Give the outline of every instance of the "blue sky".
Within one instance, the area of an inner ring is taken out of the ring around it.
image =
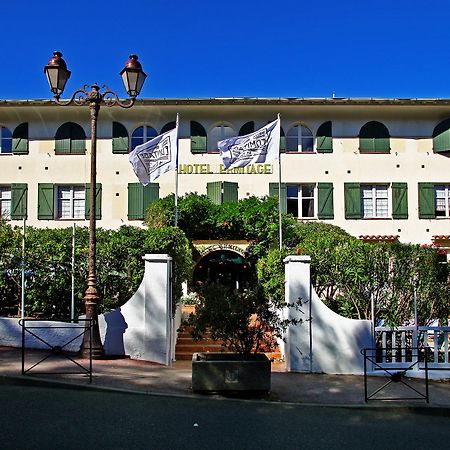
[[[0,73],[0,99],[20,99],[49,98],[51,94],[42,70],[54,50],[62,51],[72,75],[65,90],[67,95],[84,84],[106,84],[121,95],[125,95],[118,73],[131,53],[137,53],[148,76],[141,94],[142,98],[207,97],[330,97],[333,91],[339,97],[450,98],[450,50],[449,1],[385,0],[323,0],[318,2],[292,1],[181,1],[177,0],[127,1],[88,1],[58,2],[24,0],[20,2],[3,2],[0,47],[4,61]]]

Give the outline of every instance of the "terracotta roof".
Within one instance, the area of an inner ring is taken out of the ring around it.
[[[386,241],[393,241],[398,239],[399,237],[399,235],[361,235],[358,237],[362,240],[367,240]]]

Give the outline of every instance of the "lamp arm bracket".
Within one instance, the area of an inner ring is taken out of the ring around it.
[[[125,103],[120,100],[116,92],[110,90],[105,84],[101,87],[104,89],[103,96],[103,100],[106,106],[111,107],[116,105],[121,107],[124,108],[129,108],[133,106],[135,102],[135,98],[133,97],[130,98],[128,103]]]
[[[65,101],[61,101],[59,95],[55,95],[54,97],[55,99],[55,103],[59,105],[60,106],[68,106],[73,103],[80,106],[86,104],[86,98],[88,95],[88,91],[85,89],[89,88],[89,86],[85,84],[83,87],[75,91],[72,95],[69,100]]]

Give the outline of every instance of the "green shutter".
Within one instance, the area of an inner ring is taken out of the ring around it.
[[[281,187],[281,211],[284,213],[288,212],[287,211],[287,193],[286,184],[282,182]],[[274,197],[279,198],[279,183],[269,183],[269,195],[270,197]]]
[[[280,136],[280,153],[285,153],[286,151],[286,137],[284,136]]]
[[[361,153],[371,153],[375,152],[375,139],[373,138],[360,138],[359,143],[359,149]]]
[[[361,218],[360,183],[344,183],[345,212],[345,219],[357,219]]]
[[[388,137],[384,137],[382,138],[375,138],[374,141],[374,151],[377,153],[389,153],[390,151],[390,138]]]
[[[70,153],[71,149],[70,123],[65,123],[59,127],[56,133],[55,138],[55,154],[61,154]]]
[[[223,182],[223,203],[237,203],[238,201],[238,183],[230,182]]]
[[[126,129],[122,124],[117,122],[113,122],[113,133],[112,146],[112,150],[114,154],[124,154],[128,153],[129,146],[129,142],[128,133]]]
[[[59,154],[76,153],[84,153],[86,145],[85,144],[85,135],[84,131],[80,125],[71,122],[67,122],[59,127],[55,136],[55,153]]]
[[[334,219],[333,196],[333,183],[318,183],[318,219]]]
[[[16,220],[27,218],[27,184],[22,184],[16,183],[11,185],[11,219]]]
[[[102,188],[102,184],[97,182],[96,187],[96,195],[95,199],[96,203],[96,213],[95,215],[97,220],[101,220],[101,208]],[[89,220],[90,210],[90,185],[86,183],[85,190],[85,217],[88,221]]]
[[[85,135],[84,131],[81,126],[75,123],[70,123],[71,149],[71,153],[84,153],[86,148],[85,139]]]
[[[144,220],[146,210],[151,203],[159,199],[159,183],[151,183],[144,187],[141,183],[128,183],[128,220]]]
[[[207,137],[205,136],[191,136],[191,151],[193,154],[200,153],[206,153],[207,151]]]
[[[419,191],[419,218],[424,219],[432,219],[436,217],[435,210],[435,189],[433,183],[419,183],[418,187]]]
[[[322,124],[317,131],[316,144],[316,149],[318,153],[333,153],[332,128],[332,123],[333,122],[329,121]]]
[[[317,139],[316,144],[316,148],[318,153],[332,153],[333,151],[332,141],[332,137],[326,136],[318,136]]]
[[[28,154],[28,123],[24,123],[15,128],[13,133],[12,140],[12,147],[13,154]]]
[[[38,183],[38,220],[54,220],[54,188],[53,184],[49,183]]]
[[[143,191],[141,183],[128,183],[128,220],[134,220],[143,219]]]
[[[215,204],[219,205],[222,204],[222,182],[220,181],[216,181],[218,182],[213,182],[207,183],[207,195],[210,200]]]
[[[392,215],[394,219],[408,219],[408,196],[407,183],[392,183]]]
[[[147,209],[151,203],[159,199],[159,184],[157,183],[149,183],[148,185],[144,186],[142,186],[143,192],[142,214],[142,218],[144,218]]]
[[[445,152],[450,151],[450,129],[447,129],[433,138],[433,150],[436,152]]]

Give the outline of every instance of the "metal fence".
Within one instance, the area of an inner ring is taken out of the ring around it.
[[[78,319],[77,322],[69,321],[60,321],[37,319],[22,319],[18,322],[22,328],[22,375],[27,375],[32,371],[36,374],[50,374],[57,375],[80,374],[89,375],[89,383],[92,383],[92,345],[89,346],[89,351],[88,366],[84,365],[75,359],[77,357],[76,353],[67,349],[74,341],[88,333],[89,335],[89,343],[92,343],[92,319]],[[56,344],[47,337],[45,330],[64,330],[76,330],[75,335],[71,335],[65,342],[61,341],[61,337],[57,339],[58,343]],[[49,369],[40,371],[35,369],[41,365],[41,367],[54,358],[58,358],[61,361],[69,362],[70,367],[76,366],[79,369],[59,371],[60,365],[53,364]],[[43,345],[38,352],[27,347],[26,342],[26,338],[31,336]],[[34,361],[26,368],[27,359],[26,356],[30,357],[32,351],[34,356],[38,355],[38,361]]]

